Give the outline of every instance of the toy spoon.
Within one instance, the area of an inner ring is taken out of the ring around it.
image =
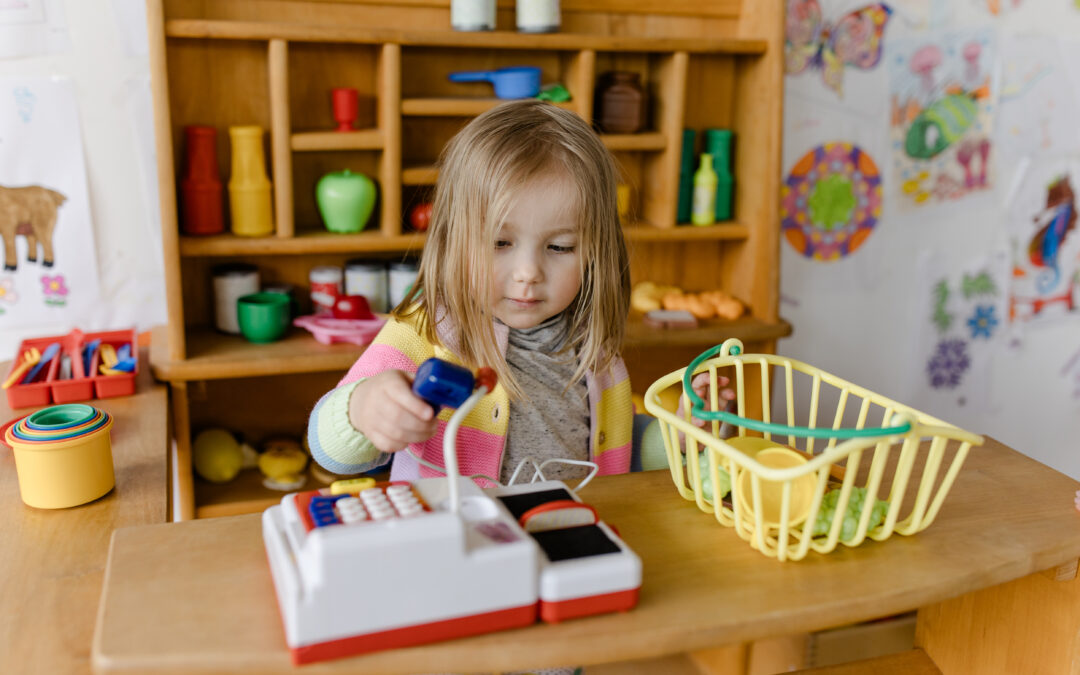
[[[53,342],[47,346],[41,357],[40,361],[30,370],[26,377],[22,380],[22,384],[27,384],[33,382],[41,370],[50,360],[56,356],[60,348],[60,342]]]

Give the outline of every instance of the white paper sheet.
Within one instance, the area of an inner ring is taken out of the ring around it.
[[[0,236],[6,244],[13,236],[16,259],[5,258],[0,274],[0,328],[52,323],[90,314],[99,296],[93,229],[90,214],[80,121],[74,89],[70,82],[59,80],[0,80]],[[28,241],[30,234],[37,236],[36,261],[30,261]],[[52,248],[51,265],[47,265],[47,242]],[[54,213],[56,220],[51,232],[47,222]],[[39,186],[34,190],[9,190],[28,186]]]

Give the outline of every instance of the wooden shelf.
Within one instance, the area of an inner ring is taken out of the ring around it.
[[[209,380],[311,372],[347,371],[363,351],[363,347],[349,344],[322,345],[302,329],[292,328],[283,340],[267,344],[252,344],[240,336],[226,335],[207,328],[192,328],[186,334],[189,358],[179,361],[169,361],[167,354],[167,335],[163,327],[155,329],[150,357],[151,367],[157,379],[173,381]],[[792,327],[786,322],[769,323],[753,318],[743,318],[733,321],[712,320],[704,321],[695,329],[657,329],[645,324],[640,316],[632,315],[628,324],[626,342],[627,348],[664,347],[717,344],[733,336],[747,343],[772,340],[790,335]]]
[[[660,329],[645,324],[640,315],[634,314],[629,319],[626,336],[626,348],[631,349],[635,348],[666,347],[672,348],[683,347],[717,345],[730,338],[737,338],[746,344],[750,343],[770,341],[790,335],[792,331],[791,325],[783,320],[771,323],[750,317],[746,317],[731,321],[717,319],[700,321],[698,327],[693,329]]]
[[[620,180],[632,187],[629,222],[624,226],[633,278],[740,290],[748,296],[754,316],[777,316],[776,274],[783,79],[783,2],[655,0],[628,3],[617,0],[566,0],[561,33],[525,34],[514,31],[456,32],[446,25],[447,0],[386,0],[374,14],[361,6],[369,0],[294,0],[265,3],[217,3],[147,0],[162,229],[169,322],[154,341],[149,362],[155,376],[171,382],[178,468],[190,465],[192,427],[207,418],[206,390],[234,402],[239,431],[295,409],[279,391],[260,388],[276,375],[311,388],[288,396],[307,399],[352,365],[363,347],[320,344],[299,328],[272,344],[258,345],[213,330],[209,265],[234,258],[258,263],[268,276],[301,285],[311,264],[337,264],[353,255],[383,258],[422,251],[428,236],[408,229],[408,207],[430,196],[440,177],[434,162],[460,125],[502,103],[488,87],[467,88],[448,81],[445,73],[532,61],[563,82],[575,100],[556,104],[592,124],[597,75],[615,68],[638,72],[648,84],[652,104],[648,129],[638,134],[600,134],[603,145],[614,153]],[[179,222],[176,168],[184,164],[174,145],[184,126],[199,123],[225,129],[245,110],[260,111],[258,122],[268,130],[266,165],[273,187],[274,236],[183,236]],[[675,226],[683,129],[731,128],[738,142],[732,165],[740,186],[734,220],[703,227]],[[706,322],[694,331],[654,330],[637,317],[630,320],[626,344],[631,377],[642,381],[690,351],[735,337],[767,347],[792,331],[785,321]],[[379,184],[379,208],[362,233],[338,234],[325,231],[310,188],[327,172],[339,169],[343,152]],[[256,473],[250,490],[243,481],[200,488],[199,517],[264,509],[282,496],[262,488]],[[337,86],[355,86],[364,103],[359,129],[339,133],[325,111],[326,93]],[[196,509],[189,473],[176,498],[183,518]],[[500,11],[512,9],[513,0],[499,0]],[[257,390],[254,399],[236,392]]]
[[[565,33],[531,34],[508,31],[474,32],[396,30],[392,29],[360,28],[352,26],[200,19],[171,19],[165,21],[165,36],[171,38],[251,40],[274,40],[374,44],[386,43],[413,46],[487,48],[522,50],[542,49],[571,51],[586,50],[617,52],[676,52],[746,55],[763,55],[767,49],[767,40],[751,38],[659,38]]]
[[[194,489],[196,504],[196,518],[204,518],[239,515],[260,512],[279,503],[288,492],[266,488],[262,483],[263,476],[257,468],[243,469],[231,482],[215,484],[196,477],[194,481]],[[299,490],[308,490],[326,487],[327,484],[317,479],[309,468],[307,472],[307,483]]]
[[[345,373],[363,351],[363,347],[350,344],[325,345],[318,342],[305,330],[292,327],[284,339],[268,344],[252,344],[241,336],[227,335],[205,327],[192,327],[186,333],[188,358],[177,361],[169,361],[167,335],[162,328],[155,329],[150,358],[154,375],[158,380],[182,381],[224,379],[298,373],[334,371]]]
[[[418,166],[403,168],[401,176],[401,181],[403,185],[435,185],[437,181],[439,173],[438,169],[433,166]]]
[[[420,233],[405,233],[388,237],[376,229],[356,234],[339,234],[322,231],[303,232],[293,237],[242,237],[231,235],[218,235],[202,237],[184,236],[180,238],[180,252],[183,257],[220,257],[266,255],[289,255],[331,253],[364,253],[416,251],[422,249],[427,235]],[[629,225],[623,228],[627,241],[675,242],[730,240],[746,239],[751,231],[748,226],[733,222],[704,226],[682,225],[670,228],[662,228],[643,223]],[[402,171],[402,183],[408,185],[433,185],[439,173],[434,167],[414,167]]]
[[[431,116],[470,117],[478,115],[507,101],[503,99],[491,98],[457,98],[442,97],[438,98],[406,98],[401,100],[401,114],[407,116]],[[574,104],[570,102],[553,104],[563,109],[574,110]]]
[[[681,242],[731,240],[740,240],[749,238],[750,229],[748,226],[732,222],[727,222],[706,226],[679,225],[669,228],[656,227],[646,223],[639,223],[624,226],[624,237],[629,241],[668,242]]]
[[[355,234],[341,234],[324,231],[302,232],[293,237],[240,237],[232,235],[217,235],[204,237],[180,236],[180,252],[183,257],[262,255],[294,255],[320,253],[359,253],[419,250],[423,247],[425,235],[417,233],[405,233],[388,237],[376,229]]]
[[[601,134],[601,140],[608,149],[614,151],[663,151],[667,146],[667,139],[663,134],[652,132],[631,134]]]
[[[383,148],[383,133],[378,129],[365,129],[345,132],[331,131],[299,132],[291,134],[291,149],[295,151],[357,150],[378,150]]]

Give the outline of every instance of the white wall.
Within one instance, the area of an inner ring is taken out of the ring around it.
[[[0,61],[0,78],[65,78],[73,83],[78,100],[102,302],[94,310],[63,322],[4,330],[0,335],[0,361],[11,358],[22,338],[65,333],[73,327],[91,330],[136,326],[140,332],[165,321],[164,292],[149,90],[149,63],[146,54],[143,0],[65,0],[60,3],[70,37],[71,48],[55,54]]]
[[[782,240],[782,315],[794,325],[794,336],[779,343],[778,350],[977,433],[989,435],[1062,472],[1080,479],[1080,405],[1073,377],[1062,374],[1063,367],[1080,347],[1080,313],[1047,325],[1027,327],[1018,332],[1019,339],[999,339],[987,368],[983,401],[938,400],[910,383],[925,369],[926,357],[915,350],[924,322],[918,256],[932,252],[961,267],[1006,245],[1006,192],[1016,170],[1016,159],[997,154],[997,184],[992,193],[916,215],[898,213],[886,185],[884,215],[865,245],[842,261],[825,264],[804,259]],[[988,14],[984,0],[935,0],[900,2],[886,34],[886,41],[917,34],[920,29],[903,18],[926,8],[949,28],[991,27],[1000,38],[1008,34],[1030,34],[1080,39],[1080,12],[1071,0],[1023,0],[1013,9],[1013,0],[1000,1],[1008,11],[997,18]],[[796,123],[805,115],[805,99],[791,95],[795,88],[805,91],[806,84],[788,76],[785,118],[785,148],[790,149],[815,132]],[[856,121],[842,130],[852,141],[873,143],[871,137],[887,127],[888,121]],[[822,1],[825,17],[834,18],[866,2]],[[877,160],[888,180],[890,157],[886,141]],[[888,77],[885,67],[863,74],[847,72],[850,79]],[[800,153],[785,152],[784,177]],[[838,107],[866,106],[867,101],[853,101],[849,95]],[[1080,70],[1080,63],[1060,65]],[[882,115],[889,109],[883,100]]]

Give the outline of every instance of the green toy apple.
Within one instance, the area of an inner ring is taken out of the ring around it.
[[[316,197],[319,209],[327,230],[337,233],[356,233],[362,231],[370,218],[375,204],[377,192],[374,182],[366,175],[345,170],[326,174],[317,182]]]

